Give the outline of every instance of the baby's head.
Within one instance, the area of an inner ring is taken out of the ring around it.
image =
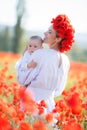
[[[39,36],[31,36],[28,44],[28,50],[31,55],[34,51],[42,48],[42,45],[43,41],[41,37]]]

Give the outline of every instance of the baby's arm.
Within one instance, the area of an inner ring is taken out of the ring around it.
[[[27,64],[27,68],[35,68],[37,65],[37,63],[32,60],[31,62]]]

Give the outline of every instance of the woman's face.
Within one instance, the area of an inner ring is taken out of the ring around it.
[[[43,34],[45,35],[44,39],[44,43],[47,43],[49,47],[54,44],[55,44],[56,40],[56,32],[53,28],[53,26],[50,26],[46,32]]]

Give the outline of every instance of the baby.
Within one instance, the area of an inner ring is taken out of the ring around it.
[[[43,42],[42,38],[39,36],[32,36],[32,38],[31,36],[28,44],[22,56],[17,62],[15,67],[18,73],[17,78],[17,79],[22,78],[24,79],[22,81],[26,80],[23,78],[23,75],[21,75],[19,73],[21,70],[24,74],[25,70],[27,74],[28,69],[31,69],[36,67],[37,63],[31,60],[31,56],[33,52],[44,47],[42,47]],[[20,76],[19,78],[19,74]]]

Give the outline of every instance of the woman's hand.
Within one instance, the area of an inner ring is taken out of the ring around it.
[[[27,68],[35,68],[37,65],[37,63],[32,60],[31,62],[27,64]]]

